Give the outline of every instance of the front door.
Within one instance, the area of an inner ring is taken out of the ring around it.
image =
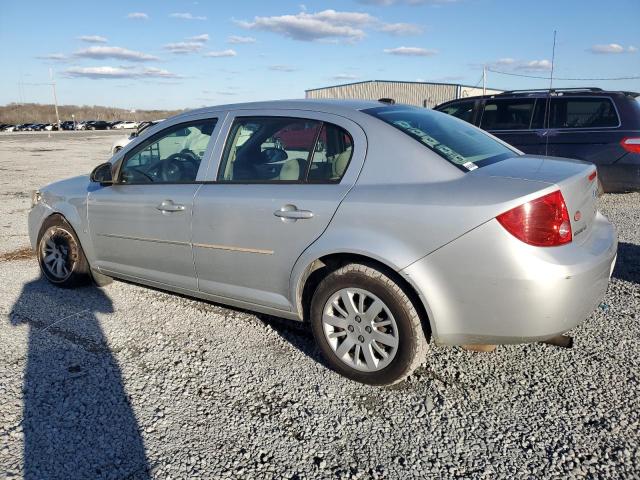
[[[364,133],[356,124],[343,118],[325,114],[314,114],[312,118],[299,118],[300,112],[280,112],[278,116],[253,116],[248,113],[230,120],[227,144],[221,152],[221,162],[214,183],[207,183],[198,191],[194,206],[193,245],[200,290],[207,293],[282,310],[290,311],[289,280],[294,264],[303,251],[323,233],[342,200],[354,183],[363,161],[366,144]]]
[[[205,171],[208,146],[216,123],[216,119],[200,119],[171,126],[143,141],[126,153],[115,177],[115,182],[112,186],[98,187],[88,195],[88,213],[90,233],[94,247],[97,267],[106,273],[119,274],[160,284],[192,290],[197,289],[191,244],[191,219],[194,197],[199,187],[197,181],[200,170]]]

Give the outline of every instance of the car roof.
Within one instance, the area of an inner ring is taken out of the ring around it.
[[[280,100],[240,103],[206,107],[182,113],[178,116],[185,116],[200,113],[217,112],[223,110],[266,110],[270,109],[293,110],[307,110],[338,114],[338,115],[351,113],[365,109],[379,107],[385,104],[378,101],[353,99],[295,99],[291,100]]]
[[[618,96],[639,97],[640,93],[628,91],[605,90],[598,88],[587,87],[585,88],[547,89],[531,90],[515,90],[507,91],[496,94],[483,95],[460,98],[441,103],[435,107],[459,101],[501,98],[536,98],[545,97],[550,94],[556,97],[575,96],[593,96],[597,97],[608,96]]]

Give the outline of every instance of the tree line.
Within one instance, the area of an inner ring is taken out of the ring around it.
[[[154,120],[170,117],[184,110],[137,110],[133,111],[125,109],[112,107],[83,105],[63,105],[58,107],[60,121],[72,120],[75,114],[75,121],[96,120],[112,121],[121,120],[131,120],[135,121]],[[56,123],[55,108],[53,104],[23,103],[11,103],[0,107],[0,123],[16,124],[27,123]]]

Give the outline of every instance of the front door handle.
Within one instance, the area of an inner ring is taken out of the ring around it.
[[[274,212],[275,216],[280,218],[284,221],[293,220],[293,221],[305,219],[309,219],[313,217],[313,212],[308,210],[299,210],[295,205],[287,204],[282,207]]]
[[[185,206],[184,205],[176,204],[171,200],[165,200],[160,203],[160,204],[156,206],[156,209],[161,211],[164,212],[180,212],[185,210]]]

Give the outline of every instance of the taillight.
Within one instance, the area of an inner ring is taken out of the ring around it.
[[[588,177],[588,181],[591,182],[595,179],[597,175],[597,171],[595,169]]]
[[[568,211],[562,193],[558,190],[512,209],[496,217],[502,226],[515,237],[530,245],[547,247],[565,244],[572,241],[572,231]]]
[[[623,148],[627,151],[631,153],[640,153],[640,137],[627,137],[622,139],[620,143]]]

